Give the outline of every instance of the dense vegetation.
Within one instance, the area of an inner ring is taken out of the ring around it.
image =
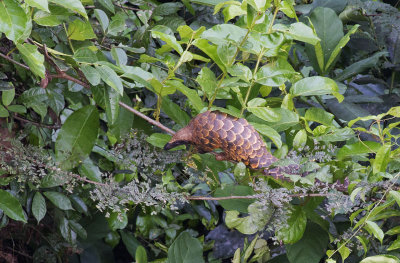
[[[337,262],[400,262],[400,176],[399,123],[400,19],[399,2],[347,0],[242,0],[199,0],[161,3],[150,0],[1,0],[0,5],[0,133],[0,262],[280,262],[300,263]],[[278,180],[249,169],[242,163],[216,161],[213,154],[198,154],[193,147],[180,147],[171,152],[161,149],[171,137],[166,126],[176,131],[188,124],[191,118],[209,109],[216,110],[247,119],[263,137],[267,146],[280,161],[274,165],[298,164],[300,169],[285,180]]]

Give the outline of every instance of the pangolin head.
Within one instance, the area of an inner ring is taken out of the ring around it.
[[[176,147],[181,145],[185,145],[194,144],[193,137],[192,139],[193,134],[191,124],[190,122],[187,126],[181,129],[174,134],[169,142],[164,146],[164,150],[168,150]]]

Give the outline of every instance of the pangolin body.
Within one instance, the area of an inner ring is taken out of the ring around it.
[[[247,166],[253,169],[259,169],[264,168],[264,173],[277,177],[281,177],[285,169],[278,167],[271,169],[265,169],[278,160],[267,149],[258,132],[244,118],[237,118],[218,111],[207,111],[194,117],[187,126],[178,131],[164,147],[165,151],[183,144],[190,144],[195,146],[200,153],[207,153],[219,148],[223,152],[216,154],[216,160],[225,160],[238,162],[242,162]]]

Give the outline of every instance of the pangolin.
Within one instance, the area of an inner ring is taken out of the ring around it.
[[[225,160],[237,162],[242,162],[248,167],[254,169],[263,169],[264,174],[272,176],[276,178],[284,178],[282,173],[290,173],[291,167],[276,167],[272,169],[268,169],[269,166],[278,160],[267,149],[261,137],[254,127],[244,119],[231,116],[225,113],[217,111],[207,111],[194,117],[187,126],[176,132],[168,143],[164,147],[165,151],[177,146],[190,144],[195,146],[199,153],[207,153],[219,148],[223,151],[215,154],[217,160]]]

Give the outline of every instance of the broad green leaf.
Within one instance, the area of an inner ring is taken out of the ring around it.
[[[282,32],[296,40],[311,44],[311,45],[315,45],[321,40],[318,37],[310,27],[301,22],[296,22],[298,23],[292,23],[288,28],[284,25],[280,24],[274,25],[273,29]]]
[[[20,203],[16,197],[15,197],[10,193],[4,190],[0,189],[0,208],[4,213],[6,215],[10,218],[14,220],[19,221],[26,223],[27,223],[24,212]]]
[[[126,65],[128,60],[127,54],[126,53],[123,49],[115,47],[112,47],[111,52],[112,57],[116,62],[117,65]]]
[[[107,15],[103,10],[99,9],[95,9],[94,12],[94,13],[102,28],[102,29],[104,33],[107,29],[109,25],[109,19]]]
[[[337,57],[340,53],[343,48],[348,42],[350,40],[350,36],[356,32],[359,26],[358,23],[357,25],[353,25],[353,26],[344,37],[342,37],[338,44],[337,44],[335,48],[332,52],[330,56],[328,61],[326,63],[324,71],[327,72],[333,65],[333,63]]]
[[[85,9],[80,0],[48,0],[48,1],[56,4],[71,10],[72,11],[76,12],[85,18],[88,19],[87,13],[86,13]]]
[[[278,231],[278,237],[282,239],[285,243],[286,244],[291,244],[295,243],[301,239],[306,228],[307,221],[306,214],[302,206],[295,206],[291,211],[291,212],[290,216],[287,221],[287,226],[282,228]]]
[[[13,112],[23,114],[27,112],[26,106],[25,108],[23,105],[9,105],[7,109],[11,112]]]
[[[177,123],[181,125],[182,127],[187,125],[189,123],[190,119],[190,118],[187,113],[180,108],[177,104],[171,101],[168,97],[164,97],[163,99],[162,108],[161,108],[164,113],[165,113],[173,120]]]
[[[388,164],[390,160],[391,145],[389,144],[388,144],[380,147],[376,154],[376,156],[372,166],[374,174],[381,172],[385,172]]]
[[[304,117],[306,120],[320,123],[326,126],[332,126],[332,123],[334,116],[333,114],[329,113],[324,110],[320,108],[310,107],[312,108],[307,109],[307,110]]]
[[[394,190],[390,191],[389,192],[389,197],[394,198],[392,199],[396,200],[397,203],[400,207],[400,192],[396,191],[392,191]]]
[[[99,168],[90,158],[86,158],[81,164],[78,169],[80,175],[85,177],[89,179],[90,180],[97,182],[101,182],[102,181],[101,172]]]
[[[114,70],[109,67],[105,65],[100,65],[102,66],[96,66],[96,69],[100,75],[102,80],[108,85],[116,91],[122,96],[123,96],[123,86],[120,77],[116,74]]]
[[[344,35],[343,30],[343,26],[342,22],[333,10],[329,8],[321,7],[316,7],[312,12],[310,16],[310,21],[316,32],[318,37],[322,40],[315,46],[306,43],[306,51],[311,62],[315,70],[317,70],[321,75],[325,75],[325,64],[320,63],[327,62],[331,56],[332,53],[335,48]]]
[[[206,39],[210,41],[219,46],[227,43],[231,43],[234,45],[239,45],[245,36],[247,32],[247,30],[238,26],[230,24],[221,24],[217,25],[212,27],[212,28],[205,31],[203,33],[200,38]]]
[[[349,248],[344,245],[345,246],[341,246],[340,242],[338,245],[338,251],[341,256],[343,262],[347,259],[351,252]]]
[[[230,43],[226,43],[219,45],[217,48],[217,54],[222,62],[226,67],[229,67],[235,59],[237,50],[237,47]]]
[[[25,31],[28,24],[29,18],[20,4],[17,0],[4,0],[0,2],[0,32],[4,32],[8,39],[9,39],[16,43],[24,41],[27,36],[25,35]]]
[[[276,108],[262,107],[254,107],[248,106],[246,109],[250,112],[252,113],[259,118],[268,122],[278,122],[280,119],[281,121],[281,115],[274,109]],[[249,104],[247,105],[250,105],[250,101]]]
[[[278,59],[277,61],[269,63],[260,68],[256,74],[256,82],[260,84],[268,86],[277,87],[282,85],[296,74],[297,74],[293,67],[288,63],[286,59]]]
[[[199,73],[197,78],[196,79],[196,80],[200,85],[203,91],[207,96],[210,100],[213,97],[216,91],[217,85],[217,81],[215,76],[213,72],[207,67],[203,67]]]
[[[89,155],[94,145],[97,138],[99,126],[99,114],[96,107],[91,105],[88,105],[76,111],[69,116],[61,128],[60,133],[59,131],[55,145],[55,152],[57,161],[60,162],[65,169],[69,169],[74,167]]]
[[[292,94],[295,96],[307,96],[332,94],[337,98],[340,103],[343,99],[343,95],[339,94],[339,89],[335,81],[329,78],[317,76],[313,76],[315,77],[310,77],[302,79],[298,81],[291,87],[290,92]]]
[[[239,212],[235,210],[231,210],[233,211],[225,211],[226,214],[225,219],[225,223],[228,228],[235,228],[240,232],[243,234],[250,235],[255,233],[260,230],[254,223],[251,219],[250,216],[243,217],[239,217]]]
[[[109,216],[109,217],[106,218],[111,229],[115,231],[115,230],[119,229],[123,229],[127,226],[128,222],[128,218],[126,213],[124,212],[111,212]]]
[[[152,32],[152,37],[155,38],[159,38],[163,41],[167,43],[166,44],[172,48],[180,54],[184,53],[183,52],[183,50],[181,46],[177,41],[175,37],[166,33],[164,33],[166,27],[158,25],[159,26],[154,27],[151,32]]]
[[[121,68],[124,72],[122,76],[123,77],[131,79],[143,85],[150,90],[154,92],[155,92],[149,82],[151,79],[155,78],[153,74],[144,70],[139,67],[125,66],[122,65]]]
[[[69,220],[69,225],[74,232],[78,234],[81,239],[86,239],[87,237],[87,233],[84,227],[80,224],[74,220]]]
[[[199,240],[192,237],[186,230],[177,237],[168,250],[168,258],[167,263],[184,263],[188,262],[195,263],[204,263],[203,254],[203,247]]]
[[[263,123],[261,124],[265,124],[279,132],[283,131],[299,123],[299,115],[296,113],[286,109],[282,108],[273,108],[274,112],[281,117],[278,121],[272,122]],[[252,118],[248,120],[254,122]]]
[[[122,240],[130,255],[131,255],[134,259],[137,248],[141,245],[140,243],[135,237],[132,233],[131,231],[125,231],[121,230],[120,233]]]
[[[216,15],[220,10],[220,9],[224,7],[224,6],[231,5],[241,6],[242,3],[238,1],[236,1],[230,0],[232,1],[227,1],[221,2],[216,5],[215,4],[214,11],[213,15]]]
[[[359,155],[364,155],[364,154],[377,152],[380,149],[381,145],[380,143],[371,141],[361,141],[363,142],[358,142],[354,144],[344,146],[338,151],[337,156],[338,159],[341,160],[348,157],[353,157]]]
[[[96,38],[96,35],[95,35],[92,27],[89,21],[83,21],[78,18],[73,21],[73,22],[69,24],[68,29],[68,37],[73,40],[77,40],[82,41],[87,39],[91,39]]]
[[[268,137],[274,143],[278,149],[282,147],[282,143],[280,134],[270,127],[270,126],[263,124],[252,122],[249,123],[257,130],[257,131],[263,135]]]
[[[375,222],[367,220],[365,223],[366,223],[364,227],[370,234],[372,234],[382,243],[384,235],[384,232],[382,230]]]
[[[391,251],[393,250],[400,249],[400,236],[398,236],[398,238],[392,242],[390,246],[387,249],[387,251]]]
[[[8,111],[4,106],[0,105],[0,118],[5,118],[9,117],[9,113]]]
[[[297,242],[293,244],[284,244],[287,252],[287,256],[290,262],[303,263],[319,263],[325,254],[326,248],[329,242],[329,237],[328,233],[315,223],[309,222],[304,233],[303,237]]]
[[[147,260],[147,255],[146,250],[143,246],[139,246],[136,250],[135,257],[135,262],[138,263],[145,263],[149,262]]]
[[[306,144],[307,140],[307,133],[305,129],[302,129],[297,132],[293,140],[293,146],[295,149],[299,149],[303,148]]]
[[[101,77],[101,76],[97,69],[89,65],[82,65],[80,68],[80,69],[83,73],[92,86],[97,86],[99,83],[100,85]]]
[[[47,211],[45,199],[44,198],[40,192],[36,192],[36,193],[34,196],[32,204],[32,213],[36,219],[38,223],[43,219],[46,214]]]
[[[214,193],[214,197],[237,196],[247,196],[254,195],[254,191],[251,187],[242,185],[238,185],[230,184],[231,185],[226,185],[221,188],[217,188]],[[227,210],[236,210],[242,213],[247,213],[248,211],[247,209],[250,204],[254,202],[254,199],[231,199],[229,200],[220,200],[218,201],[223,208]]]
[[[131,131],[134,120],[135,115],[126,109],[122,107],[121,107],[119,111],[118,117],[115,123],[109,127],[109,132],[111,133],[118,139],[129,133]],[[133,106],[130,98],[125,94],[124,95],[121,99],[122,102],[131,107]]]
[[[105,97],[106,114],[107,120],[109,125],[113,125],[117,121],[119,114],[119,108],[120,110],[119,104],[121,96],[120,95],[116,90],[111,88],[112,87],[107,87],[104,89]]]
[[[291,18],[297,18],[295,8],[294,10],[295,1],[293,0],[283,0],[279,2],[281,3],[280,4],[279,9],[281,11],[287,16]]]
[[[98,59],[96,54],[97,53],[93,51],[92,48],[88,47],[84,47],[77,49],[74,53],[73,59],[74,58],[76,62],[90,63],[94,63],[98,61]],[[88,65],[82,65],[88,67],[90,66]]]
[[[49,12],[50,12],[48,8],[48,0],[26,0],[25,2],[30,6],[35,7],[44,11]]]
[[[224,18],[224,22],[226,23],[232,19],[238,16],[245,15],[246,13],[247,12],[240,7],[242,6],[233,5],[229,5],[225,7],[222,13],[223,13]]]
[[[176,89],[174,86],[169,85],[167,86],[160,82],[158,79],[154,78],[149,81],[155,91],[155,93],[159,96],[163,97],[168,95],[171,94],[175,93]]]
[[[166,143],[170,141],[171,137],[172,136],[167,134],[161,133],[154,133],[152,134],[146,138],[146,141],[153,145],[154,146],[159,148],[163,148]],[[178,148],[182,149],[182,147],[177,147],[170,150],[175,150]]]
[[[59,25],[62,23],[62,19],[61,21],[60,16],[55,15],[52,13],[47,12],[43,11],[38,11],[34,13],[33,20],[39,25],[44,26],[48,26],[50,27]]]
[[[391,255],[378,255],[374,256],[371,256],[366,258],[359,262],[362,263],[400,263],[400,259],[395,256]]]
[[[52,191],[48,191],[43,193],[55,206],[62,210],[73,210],[70,200],[69,201],[68,197],[61,193]]]
[[[37,50],[37,46],[25,43],[23,44],[18,44],[16,45],[21,54],[23,59],[30,68],[30,69],[33,73],[41,78],[44,78],[45,74],[44,60],[44,56]]]
[[[173,86],[179,91],[186,96],[197,112],[199,112],[205,107],[205,103],[202,100],[198,94],[196,90],[188,88],[182,83],[178,81],[174,80],[168,80],[166,83],[167,86]]]
[[[211,44],[205,39],[196,39],[193,43],[193,45],[200,49],[202,51],[206,54],[218,65],[221,70],[225,72],[226,70],[224,65],[220,59],[217,54],[217,46]]]
[[[15,90],[16,89],[13,88],[9,89],[2,91],[2,102],[4,106],[9,106],[14,99],[15,95]]]
[[[368,58],[358,61],[351,65],[345,68],[335,79],[336,81],[340,82],[350,78],[358,74],[363,72],[368,69],[374,67],[378,62],[380,57],[381,57],[387,54],[387,52],[383,51],[379,52],[378,52],[373,55],[368,57]]]
[[[234,76],[238,77],[244,81],[249,82],[253,78],[251,70],[246,66],[240,63],[237,63],[231,67],[228,67],[228,72],[233,76]]]

